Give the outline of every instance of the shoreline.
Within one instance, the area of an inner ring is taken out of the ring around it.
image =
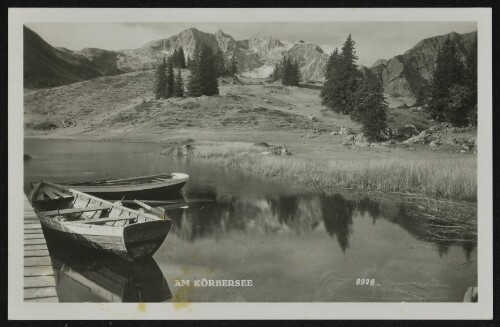
[[[477,185],[474,189],[472,178],[464,165],[476,175],[478,170],[472,162],[477,159],[477,155],[457,155],[426,159],[412,153],[413,158],[398,158],[408,150],[394,149],[402,153],[388,152],[380,152],[388,149],[374,147],[350,149],[341,156],[333,150],[328,157],[317,158],[310,156],[307,152],[289,156],[282,156],[271,154],[265,155],[266,149],[254,145],[254,143],[224,140],[218,141],[207,139],[198,142],[195,138],[193,145],[195,149],[189,156],[219,167],[227,167],[261,178],[270,178],[276,181],[291,182],[298,185],[306,185],[322,192],[330,192],[334,190],[344,190],[350,192],[368,192],[397,194],[411,196],[424,196],[437,200],[450,200],[472,202],[477,201]],[[100,137],[90,137],[78,138],[65,135],[27,135],[24,139],[57,140],[128,143],[158,145],[157,153],[161,154],[162,149],[180,147],[186,139],[185,135],[174,137],[166,137],[161,140],[151,140],[143,139],[138,135],[113,140]],[[379,157],[372,157],[371,153],[378,153]],[[415,177],[421,184],[414,182]],[[425,177],[431,173],[433,177]]]

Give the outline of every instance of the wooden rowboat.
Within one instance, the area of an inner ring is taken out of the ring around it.
[[[76,244],[113,253],[129,260],[152,256],[163,242],[170,229],[172,221],[164,216],[160,218],[158,212],[152,208],[147,213],[123,207],[119,202],[114,203],[53,183],[42,181],[35,186],[29,197],[31,203],[45,232],[49,232],[53,236],[71,240]]]
[[[82,182],[74,182],[60,183],[63,185],[71,188],[103,199],[114,200],[119,200],[124,198],[129,199],[162,199],[168,194],[179,192],[182,187],[188,182],[189,175],[181,173],[174,173],[170,174],[165,174],[144,176],[122,179],[110,179]]]

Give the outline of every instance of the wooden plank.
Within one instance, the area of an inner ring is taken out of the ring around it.
[[[30,267],[24,267],[24,275],[25,277],[36,276],[52,276],[54,275],[53,268],[51,265],[38,265],[40,266]]]
[[[37,245],[24,245],[24,250],[48,250],[48,248],[46,244],[41,244]]]
[[[25,299],[25,302],[29,302],[46,303],[52,303],[59,302],[58,297],[56,296],[52,296],[50,297],[45,297],[30,299]]]
[[[25,241],[27,239],[45,239],[44,236],[43,232],[37,232],[39,233],[25,234],[24,236]]]
[[[49,251],[47,250],[42,250],[38,249],[34,250],[26,250],[25,248],[24,253],[24,257],[40,257],[49,256]]]
[[[24,258],[24,267],[30,267],[42,265],[52,265],[52,262],[49,256],[45,256],[47,257],[28,257]]]
[[[37,234],[42,233],[42,229],[43,230],[41,227],[37,229],[25,229],[24,232],[25,236],[27,234]]]
[[[25,245],[34,244],[46,244],[46,240],[44,239],[27,239],[23,241]]]
[[[24,299],[35,299],[39,298],[56,297],[57,293],[55,287],[51,286],[50,287],[36,288],[25,288],[24,291]]]
[[[56,199],[59,198],[59,195],[58,195],[51,190],[50,188],[46,187],[45,188],[44,186],[43,191],[48,197],[52,199]]]
[[[48,287],[52,286],[55,287],[56,285],[54,277],[50,276],[35,276],[33,277],[25,277],[24,280],[24,287],[25,289],[30,288],[35,288]]]
[[[76,213],[80,213],[94,211],[103,210],[107,210],[113,208],[110,206],[95,206],[95,207],[75,208],[70,209],[56,210],[41,212],[43,214],[47,216],[53,216],[69,214]]]
[[[129,216],[127,217],[123,217],[109,218],[91,219],[93,220],[78,221],[78,223],[85,224],[93,224],[106,222],[121,221],[126,220],[137,219],[137,217],[133,217]]]
[[[38,223],[36,224],[25,224],[24,227],[25,230],[29,229],[33,230],[34,229],[41,229],[41,225]]]
[[[71,198],[74,196],[71,194],[69,194],[62,191],[53,187],[46,186],[45,185],[44,190],[47,189],[56,194],[57,196],[67,198]]]

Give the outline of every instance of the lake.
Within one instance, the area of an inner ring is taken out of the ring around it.
[[[114,258],[80,257],[72,255],[53,255],[53,266],[58,280],[57,291],[61,302],[129,301],[224,302],[248,301],[259,302],[398,302],[404,301],[449,302],[462,301],[467,288],[477,285],[477,253],[475,236],[458,235],[452,228],[441,229],[447,217],[454,218],[458,207],[460,214],[475,218],[475,205],[468,203],[441,202],[388,195],[343,192],[324,194],[312,188],[258,179],[229,169],[212,166],[192,159],[176,160],[155,154],[160,145],[144,143],[115,143],[69,140],[25,139],[24,153],[32,155],[32,159],[24,163],[24,190],[28,193],[31,182],[44,179],[56,182],[128,177],[169,172],[184,172],[191,176],[178,198],[189,201],[188,208],[167,211],[174,224],[165,241],[151,260],[135,263],[122,262]],[[250,280],[253,286],[239,287],[194,287],[194,282],[204,280]],[[90,290],[73,281],[79,278],[91,281],[98,290]],[[429,213],[442,217],[438,224],[428,220]]]

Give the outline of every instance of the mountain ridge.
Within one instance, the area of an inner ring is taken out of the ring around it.
[[[280,62],[285,55],[298,62],[303,81],[323,81],[325,68],[329,57],[319,45],[300,40],[294,41],[280,40],[262,32],[257,33],[247,39],[239,41],[219,28],[214,34],[201,31],[193,27],[184,30],[174,35],[148,42],[139,48],[118,50],[108,50],[96,48],[86,48],[76,51],[63,48],[54,48],[34,32],[25,27],[29,34],[25,41],[29,41],[25,55],[25,71],[32,75],[41,75],[30,79],[40,80],[52,78],[56,81],[49,81],[48,86],[65,84],[92,78],[154,68],[164,55],[171,55],[176,48],[183,47],[186,57],[192,55],[196,46],[203,44],[208,46],[214,51],[222,51],[227,63],[234,54],[238,65],[238,71],[246,77],[267,78],[273,71],[276,64]],[[435,59],[439,49],[448,36],[458,41],[460,52],[464,57],[477,37],[477,31],[468,33],[460,34],[455,32],[423,39],[406,51],[389,59],[379,59],[368,69],[377,76],[384,86],[385,93],[395,97],[415,97],[419,90],[429,84]],[[64,69],[57,74],[50,74],[51,69],[40,70],[34,69],[38,49],[44,49],[41,62],[56,70],[53,66],[60,65]],[[38,45],[34,47],[28,46],[37,38]],[[33,83],[27,82],[25,77],[25,86],[33,86]],[[43,60],[48,57],[52,58],[48,64]]]

